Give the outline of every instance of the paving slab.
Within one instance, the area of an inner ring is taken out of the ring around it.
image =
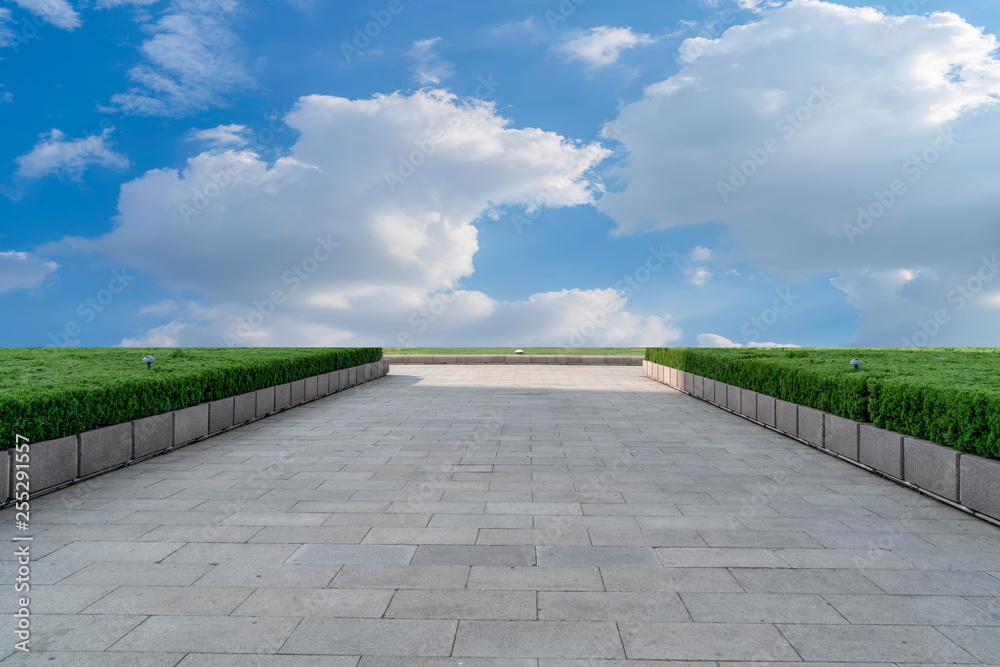
[[[707,667],[806,661],[834,665],[1000,663],[1000,529],[752,422],[642,376],[641,368],[622,365],[394,365],[391,375],[294,407],[32,501],[32,657],[0,651],[3,664],[298,667],[305,666],[619,667],[695,663]],[[756,396],[756,418],[806,435],[838,435],[807,415]],[[234,424],[284,406],[284,394],[253,393],[234,401]],[[895,455],[898,441],[880,449],[863,428],[860,456]],[[0,579],[12,583],[19,567],[13,549],[0,555]],[[0,541],[16,535],[11,507],[0,523]],[[727,387],[705,383],[704,392],[719,396]],[[169,446],[174,431],[156,436]]]
[[[489,621],[460,621],[454,648],[454,656],[515,658],[524,657],[597,658],[625,658],[616,624],[608,622]]]
[[[331,655],[421,656],[447,656],[451,654],[458,622],[452,621],[413,619],[343,619],[306,618],[279,651],[284,654]]]

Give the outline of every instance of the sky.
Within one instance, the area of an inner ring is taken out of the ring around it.
[[[614,4],[595,0],[509,0],[500,4],[431,0],[0,0],[0,304],[0,346],[172,346],[999,346],[1000,300],[1000,97],[999,7],[993,0],[899,0],[883,5],[812,0],[688,0]]]

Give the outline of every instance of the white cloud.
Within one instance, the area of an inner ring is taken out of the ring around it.
[[[13,2],[23,9],[44,20],[54,26],[71,32],[82,25],[79,15],[66,0],[13,0]]]
[[[160,1],[158,0],[97,0],[95,7],[98,9],[107,9],[125,6],[147,6]]]
[[[701,262],[708,261],[712,256],[712,251],[708,248],[698,245],[691,251],[690,256],[691,261],[696,262]]]
[[[11,14],[10,10],[4,7],[0,7],[0,48],[7,47],[13,42],[15,35],[13,28],[11,26]],[[9,93],[2,93],[0,99],[5,95],[9,95]]]
[[[12,103],[14,99],[13,94],[7,91],[0,90],[0,103]],[[2,42],[3,37],[2,33],[0,33],[0,46],[4,46]],[[2,84],[0,84],[0,89],[6,87]]]
[[[437,85],[454,75],[454,63],[444,60],[433,51],[435,44],[440,41],[440,37],[419,40],[414,43],[407,56],[414,60],[415,78],[422,85]]]
[[[247,127],[237,124],[229,124],[203,130],[193,131],[190,138],[194,140],[207,141],[214,147],[223,147],[228,146],[241,147],[246,145],[249,141],[245,134]]]
[[[12,292],[19,289],[29,289],[39,285],[60,267],[56,263],[28,252],[6,251],[0,251],[0,294]]]
[[[155,23],[145,26],[151,37],[142,44],[141,50],[145,61],[129,70],[129,76],[135,85],[126,92],[112,96],[111,110],[129,114],[165,116],[183,116],[209,108],[228,105],[227,97],[254,85],[241,60],[241,43],[231,25],[242,8],[236,0],[172,0],[169,8]]]
[[[624,310],[625,294],[611,290],[568,290],[535,294],[521,301],[497,302],[481,292],[461,291],[426,298],[411,311],[393,312],[387,309],[351,309],[342,317],[318,318],[301,309],[291,308],[272,316],[260,327],[251,326],[251,314],[260,310],[230,303],[200,313],[191,310],[182,317],[121,342],[127,346],[150,346],[166,342],[172,345],[220,345],[227,334],[245,338],[242,344],[258,346],[293,345],[311,346],[364,344],[446,346],[464,346],[471,340],[484,345],[549,346],[663,346],[678,341],[683,333],[665,316],[640,317]],[[306,300],[323,301],[328,295],[314,294]],[[595,317],[605,323],[601,326],[590,327]],[[611,312],[605,310],[609,301],[618,309]],[[350,317],[350,325],[342,320]]]
[[[247,150],[205,151],[189,159],[185,170],[156,169],[122,186],[115,230],[95,240],[67,239],[49,249],[66,253],[94,251],[141,266],[169,291],[200,293],[204,301],[168,324],[129,341],[172,340],[183,344],[222,345],[224,333],[238,335],[246,344],[397,344],[399,333],[408,335],[412,344],[515,339],[522,345],[534,343],[566,344],[576,329],[594,344],[668,342],[680,336],[664,314],[646,318],[626,311],[624,297],[612,290],[559,290],[501,303],[482,293],[463,290],[460,282],[471,274],[478,245],[476,222],[500,208],[566,207],[589,204],[601,187],[588,174],[609,152],[596,144],[582,144],[536,128],[516,129],[487,102],[462,102],[448,92],[423,90],[410,95],[395,94],[357,100],[318,95],[303,97],[284,121],[301,135],[287,155],[269,163]],[[403,179],[397,173],[401,155],[409,156],[418,145],[428,147],[418,166]],[[237,328],[246,321],[245,337]]]
[[[600,26],[585,32],[579,32],[565,41],[554,46],[553,50],[568,59],[582,61],[590,67],[601,67],[616,63],[623,50],[655,43],[650,35],[634,33],[631,28]]]
[[[153,304],[142,306],[136,313],[142,315],[162,316],[173,313],[179,310],[180,306],[174,300],[166,299]]]
[[[192,328],[192,324],[178,320],[174,320],[168,324],[152,329],[137,337],[123,339],[117,346],[122,347],[180,347],[185,346],[184,337],[186,331]]]
[[[742,345],[734,342],[729,339],[719,335],[708,333],[700,334],[696,338],[698,347],[742,347]]]
[[[612,174],[621,184],[597,205],[616,220],[619,234],[722,221],[734,242],[733,258],[781,276],[838,275],[845,290],[859,272],[889,273],[902,266],[924,277],[898,292],[890,282],[870,281],[867,289],[880,290],[879,304],[899,298],[907,307],[862,306],[858,343],[875,345],[900,344],[897,333],[936,311],[953,281],[964,280],[979,264],[979,251],[999,249],[995,218],[1000,196],[991,177],[1000,143],[996,104],[1000,91],[1000,61],[996,59],[997,40],[953,13],[892,17],[871,8],[853,8],[815,0],[794,0],[781,8],[768,10],[754,23],[731,28],[716,39],[693,38],[683,42],[681,70],[647,89],[642,99],[625,106],[603,135],[623,142],[626,159]],[[967,332],[984,329],[984,322],[968,319],[937,337],[941,344],[976,344]],[[895,199],[859,236],[844,227],[858,224],[859,206],[880,213],[878,196],[887,201]],[[904,188],[900,196],[889,192],[895,180]]]
[[[42,134],[39,142],[27,153],[17,158],[18,174],[29,178],[40,178],[54,174],[74,180],[81,180],[84,172],[92,163],[108,168],[119,170],[127,169],[131,163],[125,155],[111,150],[110,129],[104,131],[100,134],[69,140],[64,133],[57,129],[53,129],[48,133]]]
[[[745,345],[733,341],[717,334],[705,333],[707,334],[699,334],[696,339],[698,347],[719,347],[740,348],[744,347],[751,348],[795,348],[800,346],[793,344],[783,344],[771,342],[751,342]]]
[[[690,283],[700,287],[705,285],[714,274],[703,266],[692,266],[685,269],[684,272]]]

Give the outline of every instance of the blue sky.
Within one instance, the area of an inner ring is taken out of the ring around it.
[[[0,294],[9,316],[0,321],[0,340],[5,346],[224,345],[756,345],[996,345],[1000,299],[997,167],[1000,62],[995,38],[1000,12],[988,1],[909,0],[879,6],[813,0],[617,3],[580,0],[479,3],[407,0],[344,3],[324,0],[14,0],[0,4],[0,114],[6,129],[0,151]]]

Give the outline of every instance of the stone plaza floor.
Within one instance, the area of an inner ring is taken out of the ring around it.
[[[1000,528],[644,377],[639,367],[499,366],[394,366],[389,376],[31,501],[30,531],[15,532],[13,507],[2,511],[4,597],[10,626],[0,656],[5,664],[142,667],[431,666],[605,667],[691,661],[699,665],[798,662],[833,664],[1000,664]],[[14,651],[13,614],[22,595],[30,597],[31,654]],[[31,535],[30,594],[16,593],[15,534]]]

